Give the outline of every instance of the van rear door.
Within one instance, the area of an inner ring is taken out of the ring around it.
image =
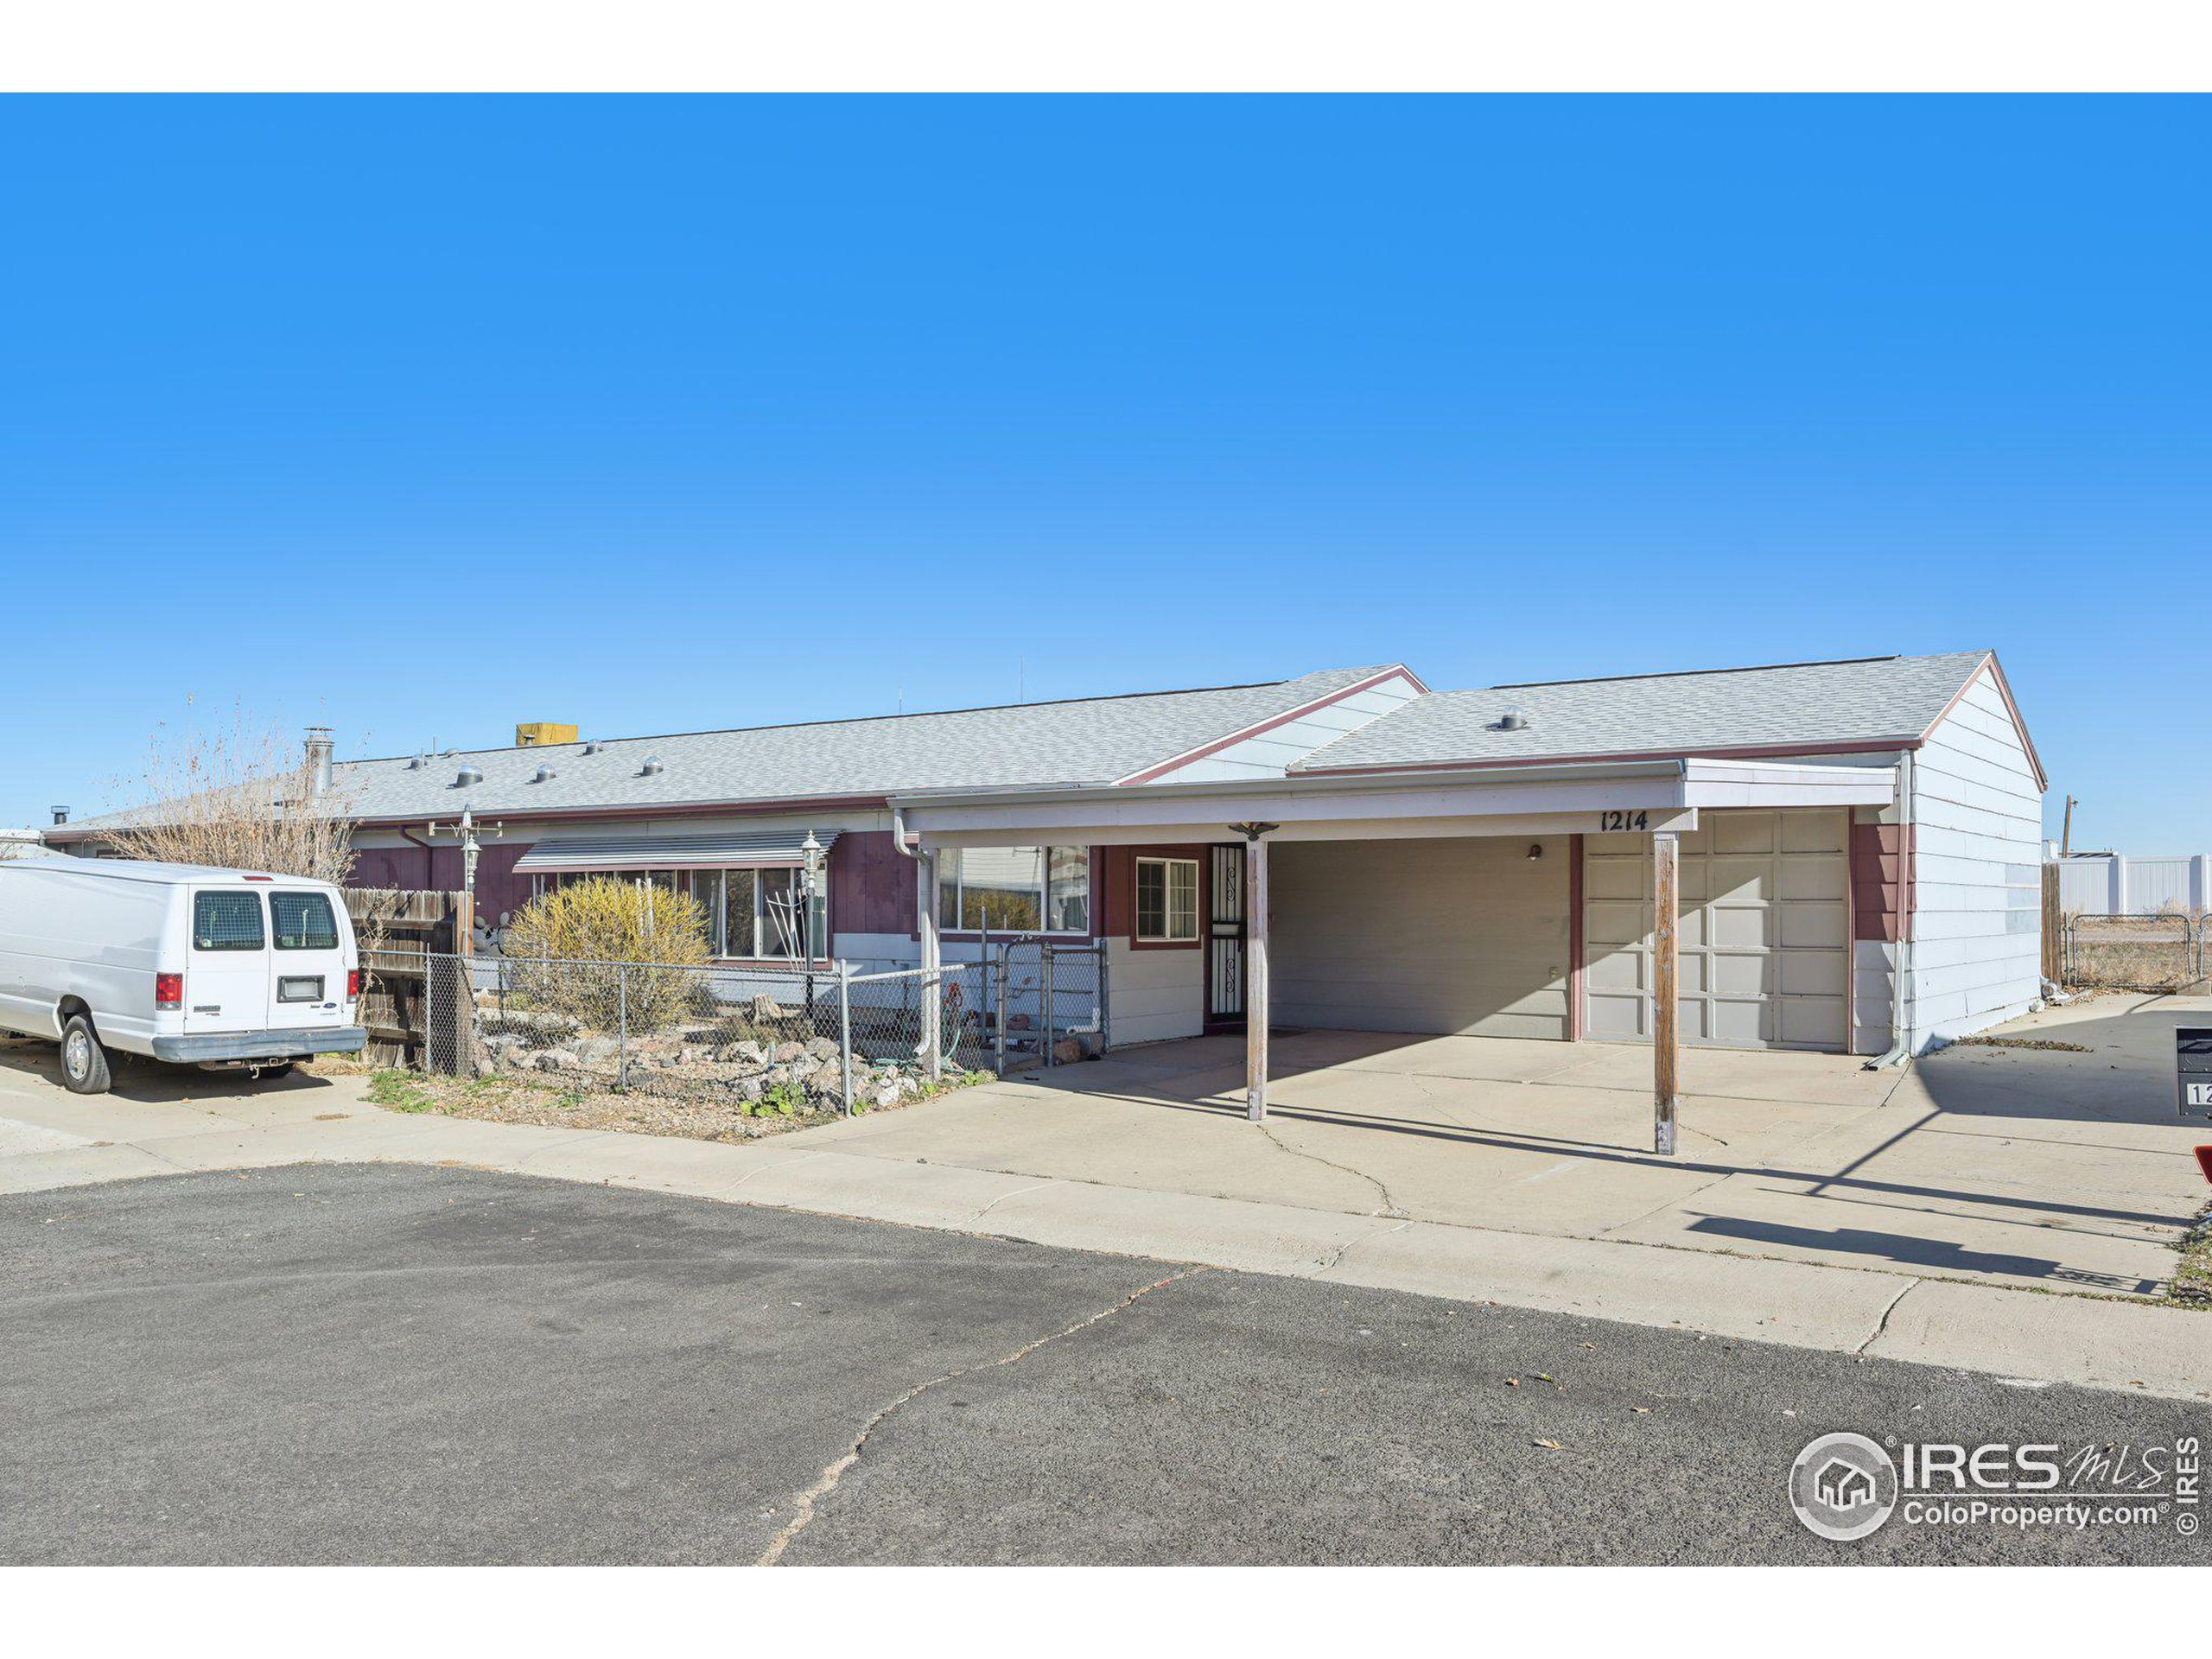
[[[184,1029],[188,1034],[256,1031],[264,1024],[269,1003],[270,950],[261,892],[254,888],[235,885],[193,888],[189,896],[190,950],[185,972]]]
[[[331,897],[322,890],[272,887],[268,893],[272,949],[267,993],[266,1024],[272,1028],[292,1029],[342,1026],[348,1023],[344,1005],[347,976],[344,933]]]

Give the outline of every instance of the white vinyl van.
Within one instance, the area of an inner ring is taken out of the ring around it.
[[[363,1050],[367,1033],[355,1021],[360,981],[355,942],[340,889],[327,883],[274,874],[144,861],[62,857],[0,861],[0,1028],[60,1041],[65,1084],[76,1093],[102,1093],[110,1084],[109,1050],[215,1069],[245,1069],[262,1077],[283,1076],[300,1058]]]

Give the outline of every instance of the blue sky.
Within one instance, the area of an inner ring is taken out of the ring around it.
[[[611,735],[1279,677],[1325,665],[1405,659],[1438,686],[1995,645],[2062,796],[2080,795],[2076,842],[2158,854],[2212,843],[2205,587],[2212,522],[2212,358],[2201,177],[2212,111],[2202,99],[1240,99],[6,100],[0,137],[0,568],[10,617],[0,822],[110,804],[156,726],[238,706],[285,728],[334,723],[343,755],[505,742],[516,720],[565,719]]]

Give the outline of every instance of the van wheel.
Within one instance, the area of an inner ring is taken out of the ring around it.
[[[64,1025],[61,1043],[62,1069],[66,1087],[73,1092],[86,1095],[105,1093],[111,1086],[111,1074],[108,1056],[98,1039],[90,1019],[83,1014],[72,1014]]]

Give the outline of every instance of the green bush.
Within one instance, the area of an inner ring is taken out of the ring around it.
[[[643,1033],[713,1011],[701,969],[711,962],[703,909],[693,897],[627,880],[597,878],[568,885],[535,899],[509,924],[503,944],[511,990],[528,1008],[560,1014],[590,1029],[612,1030],[625,1018],[632,1033]]]

